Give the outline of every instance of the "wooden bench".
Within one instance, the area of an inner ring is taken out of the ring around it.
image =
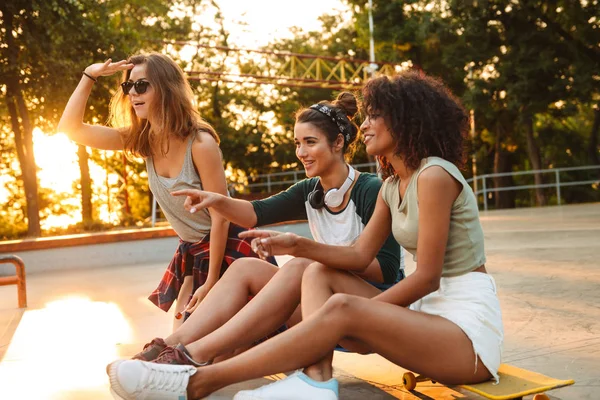
[[[24,263],[22,259],[16,256],[12,255],[6,256],[0,256],[0,264],[11,263],[15,266],[16,270],[16,274],[13,276],[0,277],[0,286],[17,285],[18,295],[18,300],[19,308],[27,308],[26,282],[25,267]]]

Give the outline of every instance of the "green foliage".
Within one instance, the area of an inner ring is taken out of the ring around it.
[[[81,71],[89,64],[111,58],[118,60],[140,51],[157,51],[162,48],[164,39],[186,39],[191,29],[191,19],[189,15],[174,17],[170,12],[173,2],[160,0],[107,1],[77,0],[28,1],[16,0],[1,5],[1,19],[0,42],[6,44],[11,34],[14,46],[0,46],[0,93],[5,96],[8,76],[17,76],[20,90],[26,102],[27,112],[32,125],[46,132],[52,132],[73,89],[81,77]],[[101,79],[95,86],[89,102],[85,120],[91,123],[101,123],[107,120],[109,101],[117,79]],[[39,191],[41,221],[47,216],[75,212],[74,206],[64,206],[64,199],[51,191]],[[131,197],[130,213],[138,213],[137,218],[149,215],[147,184],[136,183],[128,190],[136,192]],[[13,204],[21,204],[24,197],[22,185],[7,186],[10,196]],[[22,213],[18,220],[25,220],[24,207],[10,209],[10,200],[1,210],[9,214]],[[9,137],[3,137],[3,149],[13,148],[8,158],[14,161],[14,144]],[[0,117],[5,128],[9,126],[6,108],[0,108]],[[10,15],[12,19],[11,27],[6,25]],[[22,163],[32,161],[18,160]]]
[[[600,157],[596,123],[600,113],[592,111],[600,105],[600,49],[600,8],[598,1],[538,0],[516,2],[508,0],[451,0],[439,3],[426,0],[372,0],[376,61],[403,62],[442,78],[467,107],[474,110],[476,134],[469,144],[469,153],[475,155],[478,174],[531,169],[537,154],[543,168],[589,164]],[[235,58],[232,52],[213,48],[232,46],[217,1],[209,0],[110,0],[14,0],[0,4],[0,23],[4,29],[9,14],[14,26],[0,31],[0,169],[3,201],[0,207],[0,238],[19,237],[27,231],[23,180],[5,100],[8,75],[17,76],[32,124],[51,134],[85,66],[110,58],[117,60],[140,51],[164,51],[177,60],[185,71],[205,71],[248,72],[264,61],[251,58]],[[336,92],[326,89],[232,83],[222,79],[190,80],[202,115],[219,132],[224,160],[234,182],[244,184],[247,176],[299,169],[292,140],[295,111],[319,101],[335,99]],[[106,229],[115,225],[98,222],[101,214],[109,210],[117,215],[115,222],[125,226],[147,224],[151,205],[144,160],[124,160],[122,154],[89,150],[89,160],[117,177],[116,183],[76,181],[75,192],[79,194],[88,183],[92,189],[93,220],[45,233]],[[368,2],[360,0],[346,0],[351,14],[324,14],[320,19],[324,28],[310,33],[294,27],[294,37],[273,41],[263,50],[362,59],[369,58]],[[89,100],[84,121],[103,124],[107,119],[109,100],[120,77],[99,79]],[[79,209],[68,196],[43,188],[38,194],[41,218],[78,213]],[[535,200],[529,191],[507,192],[494,198],[495,206],[530,205]],[[598,200],[598,189],[577,187],[563,190],[566,201]],[[192,40],[202,46],[192,58],[181,56],[179,40]],[[495,186],[534,182],[532,177],[496,179]],[[196,15],[213,15],[214,24],[194,25]],[[353,162],[364,162],[368,159],[361,144]],[[568,175],[564,179],[592,179],[586,176]],[[6,46],[10,38],[16,47]],[[473,171],[469,163],[466,176]],[[550,188],[544,195],[554,196]]]
[[[588,148],[598,139],[591,126],[594,118],[591,108],[596,107],[600,98],[600,76],[597,69],[600,64],[600,6],[597,1],[558,1],[536,0],[531,1],[487,0],[435,2],[415,0],[374,0],[373,16],[376,59],[388,61],[411,61],[412,65],[444,80],[469,108],[474,109],[477,138],[471,143],[470,152],[476,155],[479,174],[485,173],[532,169],[532,162],[539,158],[542,168],[589,164],[587,153],[600,151]],[[353,8],[359,46],[367,48],[369,35],[367,1],[346,0]],[[581,122],[578,130],[559,128],[567,119]],[[531,142],[534,147],[529,147],[527,137],[530,123],[533,129]],[[565,148],[571,148],[571,156],[565,156]],[[514,192],[503,196],[515,196]]]

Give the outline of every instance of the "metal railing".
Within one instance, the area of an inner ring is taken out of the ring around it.
[[[26,279],[25,266],[23,261],[20,257],[13,255],[7,255],[5,256],[0,256],[0,264],[11,263],[15,266],[15,275],[0,277],[0,286],[15,285],[17,286],[18,303],[19,308],[27,308],[27,302]]]
[[[557,204],[562,205],[561,194],[561,187],[600,184],[600,178],[588,180],[568,181],[569,182],[561,181],[560,176],[562,172],[578,171],[600,169],[600,165],[591,165],[587,166],[556,168],[549,169],[488,174],[487,174],[468,179],[467,181],[474,184],[476,197],[482,194],[484,210],[488,211],[488,195],[496,192],[518,190],[544,188],[555,188],[557,197]],[[511,176],[533,175],[537,173],[544,174],[554,174],[554,182],[550,183],[536,184],[530,184],[501,187],[492,187],[488,188],[487,183],[487,179],[491,178]]]
[[[555,168],[549,169],[487,174],[481,175],[466,180],[473,186],[474,193],[478,199],[481,194],[483,198],[483,207],[486,212],[488,209],[488,196],[492,193],[508,191],[543,188],[555,188],[557,196],[557,204],[562,205],[561,187],[567,187],[571,186],[600,184],[600,178],[588,180],[568,181],[561,181],[560,174],[564,172],[600,169],[600,165],[587,165],[589,166]],[[243,186],[249,190],[266,188],[266,193],[273,193],[274,190],[283,190],[293,184],[306,177],[304,170],[297,170],[267,174],[262,174],[248,177],[248,181],[254,182]],[[491,178],[511,176],[533,175],[537,173],[548,174],[554,174],[554,182],[550,183],[536,184],[530,184],[501,187],[488,187],[487,180]],[[354,168],[360,171],[376,172],[378,167],[376,162],[369,163],[353,164]],[[152,225],[154,228],[156,221],[157,206],[155,198],[152,207]],[[230,193],[235,194],[234,185],[229,185]]]

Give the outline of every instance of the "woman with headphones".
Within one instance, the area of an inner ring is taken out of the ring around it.
[[[347,164],[345,158],[357,137],[358,128],[351,120],[358,108],[354,94],[343,92],[332,103],[322,102],[297,112],[294,132],[297,156],[304,166],[308,178],[269,198],[250,202],[232,198],[216,193],[190,189],[173,192],[173,196],[187,196],[184,205],[191,214],[209,208],[234,223],[247,228],[294,220],[307,220],[313,237],[317,242],[339,245],[352,245],[371,218],[382,182],[375,174],[360,173]],[[301,318],[300,302],[303,271],[314,261],[304,258],[294,258],[279,269],[261,259],[237,259],[204,299],[200,303],[193,298],[186,310],[192,314],[180,328],[164,339],[156,338],[133,358],[158,363],[203,365],[252,345],[270,335],[298,322]],[[352,283],[352,287],[340,287],[341,291],[359,292],[370,298],[389,288],[404,277],[401,249],[390,235],[376,256],[365,268],[345,270],[347,274],[362,277]]]

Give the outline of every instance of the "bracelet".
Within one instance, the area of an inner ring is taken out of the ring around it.
[[[95,82],[97,82],[97,78],[95,78],[89,74],[84,71],[82,72],[84,76],[88,77],[90,79]]]

